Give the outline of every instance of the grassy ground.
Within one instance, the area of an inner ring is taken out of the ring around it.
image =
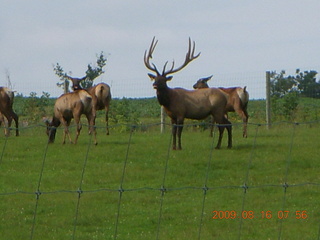
[[[241,126],[234,126],[234,147],[227,150],[226,135],[221,150],[212,150],[212,140],[208,131],[201,131],[192,127],[185,128],[183,134],[183,151],[170,151],[170,128],[163,134],[159,134],[159,126],[146,127],[135,132],[118,131],[119,127],[112,128],[110,136],[105,136],[103,129],[98,129],[98,146],[88,145],[90,139],[84,126],[77,145],[61,144],[62,130],[58,130],[56,142],[47,148],[47,139],[44,127],[34,127],[22,129],[21,136],[0,139],[0,224],[1,239],[113,239],[116,233],[117,239],[191,239],[262,239],[310,239],[317,239],[319,235],[320,208],[319,143],[320,123],[296,125],[283,123],[275,125],[268,131],[265,126],[249,125],[247,139],[243,139]],[[160,189],[163,185],[166,191],[162,196]],[[38,200],[35,194],[39,189],[40,193]],[[77,191],[80,187],[83,192],[79,195]],[[119,195],[120,185],[124,191]],[[284,189],[283,184],[287,183],[288,187]],[[205,185],[209,190],[203,191]]]

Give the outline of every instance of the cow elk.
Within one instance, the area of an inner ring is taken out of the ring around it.
[[[110,87],[108,84],[104,83],[100,83],[96,85],[84,90],[88,91],[92,96],[96,97],[96,104],[95,106],[96,110],[101,110],[105,109],[106,133],[108,136],[109,134],[109,128],[108,124],[109,118],[108,119],[110,105],[111,99],[111,94]],[[72,81],[72,87],[74,91],[81,89],[84,89],[80,86],[80,82],[86,79],[86,76],[82,78],[74,78],[69,76],[65,76]]]
[[[49,143],[53,143],[55,139],[56,130],[61,124],[64,126],[63,143],[65,145],[66,134],[72,144],[72,140],[68,128],[70,125],[71,120],[73,117],[76,124],[76,136],[74,142],[76,145],[81,130],[81,126],[80,119],[82,114],[84,114],[88,121],[90,132],[90,134],[94,133],[94,144],[96,145],[97,143],[95,127],[95,120],[96,114],[94,106],[95,102],[94,98],[85,90],[77,90],[77,91],[61,95],[56,101],[54,107],[54,113],[51,123],[47,122],[47,133],[49,137]]]
[[[163,106],[166,112],[171,119],[172,127],[173,143],[172,147],[179,150],[182,149],[181,142],[181,135],[185,118],[201,120],[211,115],[213,116],[213,122],[218,123],[219,133],[219,139],[216,148],[220,149],[224,129],[227,128],[228,134],[228,148],[232,148],[232,125],[224,115],[227,102],[227,96],[223,92],[216,88],[210,88],[198,90],[188,90],[181,88],[169,88],[166,82],[171,80],[173,76],[167,76],[181,70],[193,60],[197,58],[200,54],[194,55],[195,49],[195,45],[194,41],[191,48],[191,41],[189,37],[189,48],[184,63],[179,67],[174,69],[174,63],[173,61],[171,69],[166,71],[167,61],[164,66],[161,74],[154,64],[149,62],[153,53],[158,41],[153,38],[149,51],[145,50],[144,63],[147,68],[148,69],[157,74],[155,75],[149,73],[148,75],[153,82],[154,80],[153,86],[156,90],[157,97],[159,104]],[[176,136],[178,136],[178,147],[176,144]]]
[[[5,129],[5,135],[8,136],[10,135],[10,131],[12,120],[16,121],[15,122],[16,129],[16,136],[19,136],[19,127],[18,118],[17,114],[13,111],[14,92],[8,88],[4,87],[0,87],[0,121],[4,123]],[[4,121],[6,117],[7,121]]]
[[[235,87],[225,88],[219,87],[220,91],[221,90],[228,95],[228,100],[226,110],[226,112],[235,112],[242,118],[243,124],[243,137],[247,138],[247,125],[249,116],[247,111],[247,107],[249,99],[249,95],[247,91],[246,90],[246,86],[243,88],[239,87]],[[211,76],[204,78],[199,79],[193,86],[194,89],[198,89],[209,88],[207,81],[208,81],[212,78],[212,74]]]

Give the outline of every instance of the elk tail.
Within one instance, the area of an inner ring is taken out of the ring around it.
[[[248,105],[247,104],[249,100],[249,94],[246,90],[246,86],[243,88],[238,88],[237,91],[239,97],[242,103],[242,104],[244,107]]]
[[[104,90],[104,86],[101,85],[99,89],[98,94],[97,93],[98,98],[103,96],[103,93],[105,89]]]

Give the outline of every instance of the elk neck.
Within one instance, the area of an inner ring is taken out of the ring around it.
[[[50,124],[51,127],[56,127],[60,126],[61,122],[60,122],[59,118],[58,118],[55,116],[54,115]]]
[[[157,88],[156,95],[157,93],[157,98],[160,105],[162,105],[167,108],[170,106],[170,92],[173,90],[171,89],[167,86],[162,88]]]

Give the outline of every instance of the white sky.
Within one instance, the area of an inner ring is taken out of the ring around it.
[[[247,86],[252,98],[264,98],[264,77],[267,70],[292,70],[296,69],[320,71],[320,0],[260,0],[222,1],[142,0],[89,0],[62,0],[51,1],[35,0],[0,0],[0,85],[7,86],[6,72],[9,71],[13,89],[28,97],[31,91],[41,96],[43,91],[59,97],[63,90],[55,85],[60,79],[53,73],[53,65],[58,62],[66,72],[71,71],[74,77],[84,77],[87,65],[96,61],[96,55],[103,51],[108,59],[104,74],[94,81],[97,83],[102,81],[111,85],[113,97],[153,97],[155,93],[143,62],[144,51],[148,49],[154,35],[159,41],[153,56],[154,62],[160,70],[165,62],[175,60],[177,66],[183,62],[188,46],[188,37],[196,42],[196,51],[201,51],[201,55],[180,72],[174,74],[174,78],[168,85],[172,87],[182,87],[191,89],[193,84],[199,78],[214,74],[209,86]]]

